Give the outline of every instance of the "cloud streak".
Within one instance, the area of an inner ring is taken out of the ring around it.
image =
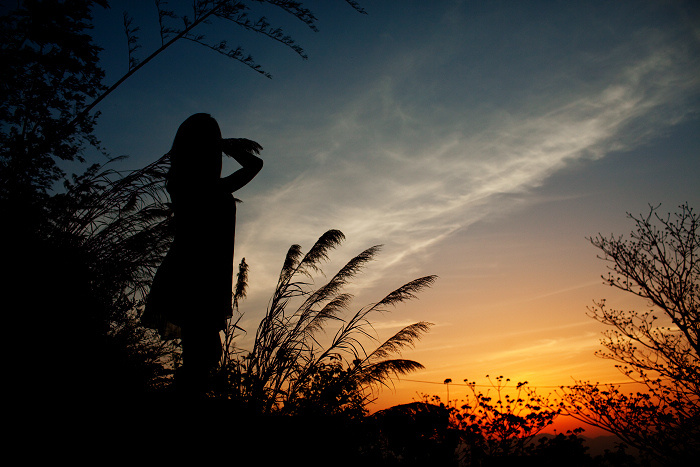
[[[315,163],[292,180],[257,197],[254,203],[267,209],[252,220],[256,243],[311,241],[328,228],[338,228],[345,232],[354,251],[376,243],[387,243],[383,266],[410,267],[409,258],[417,258],[448,236],[495,212],[509,209],[502,196],[525,193],[574,161],[599,159],[613,151],[629,149],[682,118],[670,110],[690,91],[695,92],[698,84],[693,72],[698,69],[683,52],[652,36],[647,47],[649,54],[622,62],[603,86],[590,86],[561,97],[562,90],[534,110],[519,108],[494,110],[491,114],[476,115],[445,100],[434,105],[449,109],[449,113],[412,105],[394,91],[400,85],[386,76],[378,78],[370,90],[358,96],[323,127],[297,140],[301,143],[290,152],[316,155]],[[478,118],[483,129],[477,133],[470,129]],[[617,50],[606,62],[611,63],[624,52]],[[445,89],[447,97],[455,90]]]

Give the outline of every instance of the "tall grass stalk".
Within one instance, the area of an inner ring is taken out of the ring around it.
[[[351,259],[326,283],[315,289],[313,283],[314,274],[322,274],[322,263],[329,259],[329,252],[344,240],[343,232],[330,230],[323,234],[305,255],[299,245],[292,245],[288,251],[266,313],[259,325],[250,351],[243,351],[235,346],[232,338],[240,318],[232,318],[236,323],[225,332],[226,354],[222,360],[222,371],[227,374],[229,397],[240,399],[256,411],[265,414],[291,412],[314,393],[339,400],[343,391],[350,391],[356,400],[366,405],[377,386],[388,384],[391,379],[422,368],[421,364],[415,361],[391,357],[414,345],[430,327],[431,323],[419,322],[404,328],[369,353],[364,346],[379,341],[373,336],[371,323],[372,315],[388,312],[391,307],[413,298],[436,280],[436,276],[426,276],[412,281],[393,291],[377,302],[348,314],[353,296],[343,289],[380,252],[380,245],[368,248]],[[242,261],[233,304],[245,295],[248,265]],[[321,337],[335,323],[337,330],[328,344],[324,346]],[[329,375],[328,368],[333,368],[332,381],[324,381],[324,387],[318,387],[321,374]]]

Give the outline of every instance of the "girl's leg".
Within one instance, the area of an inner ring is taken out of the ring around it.
[[[183,361],[182,390],[186,395],[196,397],[203,396],[208,389],[209,377],[210,373],[217,365],[221,356],[222,348],[218,330],[208,327],[190,325],[182,328]]]

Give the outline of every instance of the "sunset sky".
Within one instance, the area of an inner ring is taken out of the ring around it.
[[[626,213],[647,213],[651,203],[667,214],[686,201],[699,210],[700,8],[693,1],[458,1],[360,0],[368,15],[359,14],[341,0],[303,2],[318,16],[318,33],[288,15],[269,8],[256,9],[295,38],[309,56],[307,61],[279,43],[236,27],[215,23],[199,32],[243,46],[273,78],[269,79],[232,60],[189,42],[178,43],[136,74],[99,106],[98,135],[111,155],[130,155],[120,168],[138,168],[167,153],[179,123],[195,112],[209,112],[218,120],[225,136],[254,139],[264,147],[262,174],[235,195],[243,200],[237,218],[236,263],[244,256],[251,268],[249,297],[242,306],[247,336],[238,342],[245,348],[264,312],[288,247],[297,242],[306,251],[327,229],[340,229],[348,238],[325,267],[329,276],[362,249],[382,243],[382,253],[349,288],[356,296],[354,311],[418,276],[437,274],[439,280],[416,300],[372,321],[379,339],[385,339],[406,325],[420,320],[435,323],[430,333],[402,357],[419,360],[426,367],[381,392],[373,410],[417,399],[419,393],[446,395],[443,380],[451,377],[450,397],[465,396],[464,378],[485,385],[487,373],[530,383],[545,393],[579,379],[611,383],[625,380],[609,361],[594,357],[604,328],[585,314],[594,299],[607,298],[612,307],[647,307],[601,284],[606,265],[586,238],[601,233],[628,234],[633,226]],[[109,84],[127,71],[126,43],[121,30],[122,10],[128,10],[141,30],[141,58],[158,46],[156,9],[150,2],[114,0],[110,10],[96,9],[96,41],[105,48],[102,57]],[[170,0],[170,6],[182,12],[191,2]],[[225,161],[225,174],[236,168],[231,159]]]

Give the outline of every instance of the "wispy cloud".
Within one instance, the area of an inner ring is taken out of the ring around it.
[[[295,178],[277,187],[269,187],[249,201],[262,209],[246,219],[248,235],[237,242],[244,249],[277,253],[293,242],[311,242],[329,228],[338,228],[348,235],[348,248],[355,253],[378,242],[386,244],[380,267],[412,268],[424,254],[454,232],[497,212],[507,212],[510,207],[503,195],[522,194],[542,184],[550,176],[575,161],[600,159],[612,151],[629,149],[683,118],[684,114],[673,111],[689,92],[698,92],[697,62],[680,48],[651,33],[644,44],[636,44],[636,54],[626,54],[624,45],[598,61],[611,68],[605,72],[608,79],[574,89],[557,89],[541,98],[536,108],[493,109],[491,113],[477,114],[460,106],[459,89],[445,89],[439,101],[415,105],[413,97],[399,95],[397,79],[381,72],[373,85],[334,114],[323,127],[310,129],[286,139],[289,157],[313,158],[313,162],[294,166],[301,171]],[[421,79],[421,63],[411,62],[414,74],[402,70],[403,79]],[[481,129],[477,133],[471,129],[477,121]],[[271,263],[281,263],[281,257]]]

